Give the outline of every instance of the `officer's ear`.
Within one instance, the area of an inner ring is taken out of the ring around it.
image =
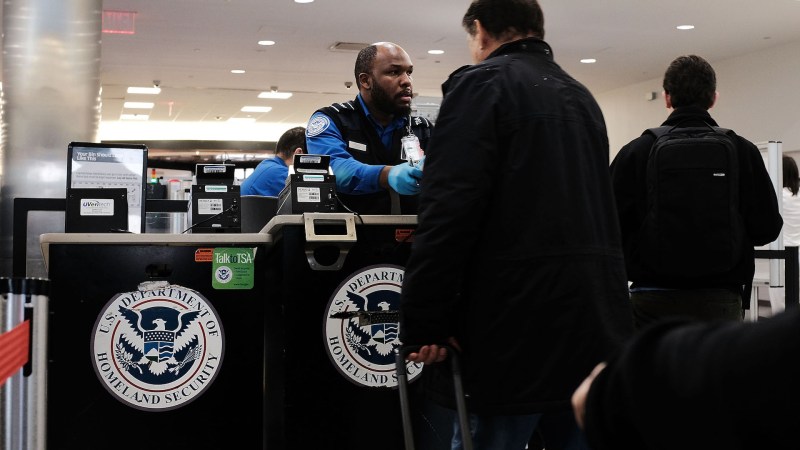
[[[371,88],[371,83],[372,79],[370,75],[366,73],[361,73],[358,75],[358,79],[360,87],[366,90],[370,90]]]

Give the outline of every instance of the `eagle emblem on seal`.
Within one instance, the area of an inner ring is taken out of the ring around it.
[[[168,371],[176,374],[188,364],[202,355],[202,347],[198,344],[197,333],[201,331],[197,325],[198,311],[180,311],[166,307],[154,307],[141,310],[119,306],[119,311],[124,320],[120,320],[120,342],[117,346],[117,358],[129,372],[135,369],[141,373],[143,368],[153,375],[161,375]],[[126,351],[127,355],[120,354],[127,345],[138,357],[132,358],[133,354]],[[183,358],[179,361],[175,356],[183,352]]]

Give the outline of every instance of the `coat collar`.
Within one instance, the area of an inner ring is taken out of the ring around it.
[[[451,80],[460,73],[471,68],[479,65],[493,58],[499,57],[514,53],[536,53],[545,55],[549,59],[553,60],[553,53],[551,47],[544,41],[537,38],[531,37],[517,40],[506,43],[494,50],[485,60],[474,65],[466,65],[462,66],[451,73],[446,81],[442,85],[442,90],[443,94],[447,92]]]
[[[695,126],[703,122],[704,122],[712,126],[718,126],[717,122],[710,116],[708,110],[695,106],[685,106],[683,107],[675,108],[662,125],[668,126],[672,126],[685,123],[685,126]]]
[[[552,59],[553,57],[553,53],[551,47],[543,40],[533,37],[529,37],[505,43],[496,49],[486,58],[487,60],[495,57],[513,53],[526,52],[543,54]]]

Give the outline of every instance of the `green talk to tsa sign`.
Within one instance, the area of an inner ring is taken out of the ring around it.
[[[212,287],[215,289],[252,289],[254,280],[254,248],[215,248],[213,252],[213,261],[212,270],[213,274]]]

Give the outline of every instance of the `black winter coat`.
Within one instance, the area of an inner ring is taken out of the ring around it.
[[[602,113],[589,91],[555,64],[549,45],[539,39],[529,38],[502,45],[483,62],[454,72],[443,86],[444,97],[426,157],[420,200],[419,222],[403,285],[401,307],[401,340],[406,344],[433,344],[455,335],[463,349],[464,381],[472,411],[505,414],[568,410],[571,394],[586,375],[630,334],[631,321],[620,236],[608,172],[608,141]]]
[[[700,324],[674,319],[648,327],[608,362],[608,366],[595,379],[588,394],[585,413],[586,434],[591,448],[597,450],[705,450],[714,449],[737,450],[796,450],[800,445],[795,427],[800,421],[800,409],[795,407],[800,399],[800,364],[796,356],[800,353],[800,308],[793,308],[767,320],[743,324],[727,322]]]

